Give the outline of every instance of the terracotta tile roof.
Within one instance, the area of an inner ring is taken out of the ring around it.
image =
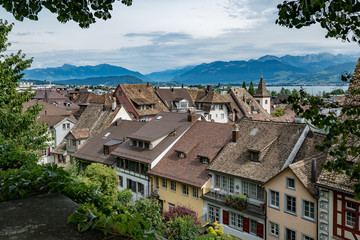
[[[269,122],[270,121],[256,121],[245,119],[238,123],[239,127],[240,137],[236,143],[232,142],[227,144],[224,148],[214,160],[212,164],[207,169],[224,173],[259,182],[265,182],[281,171],[290,156],[295,146],[303,134],[305,129],[308,129],[305,124]],[[250,158],[250,149],[261,150],[259,154],[259,162],[251,161]]]
[[[73,115],[69,116],[57,115],[40,115],[36,121],[38,123],[47,123],[49,127],[53,127],[57,125],[59,123],[66,119],[68,119],[72,121],[74,123],[76,123],[76,120]]]
[[[168,110],[164,104],[162,103],[160,99],[155,92],[155,90],[151,84],[150,83],[148,87],[147,84],[123,84],[119,85],[126,96],[139,116],[150,116],[155,115],[162,111],[168,111]],[[140,110],[139,106],[136,106],[136,102],[139,102],[139,104],[155,104],[154,108],[148,108],[145,110]]]
[[[179,101],[183,99],[185,99],[189,101],[189,107],[192,107],[193,105],[193,101],[189,93],[186,89],[182,88],[160,88],[155,91],[167,107],[169,109],[172,107],[176,107],[174,103],[174,101]]]
[[[70,132],[74,137],[76,139],[84,139],[89,138],[90,134],[89,136],[89,129],[85,128],[87,129],[77,129],[73,130],[75,129],[70,130]]]
[[[256,114],[260,114],[264,116],[260,117],[265,120],[273,118],[258,102],[254,99],[254,97],[249,94],[246,89],[242,88],[232,88],[228,91],[237,103],[238,103],[239,107],[247,117],[249,117]],[[255,110],[258,113],[254,113]]]
[[[78,97],[74,100],[74,103],[79,104],[100,104],[111,105],[113,101],[113,94],[109,94],[97,95],[93,93],[89,92],[80,92]]]
[[[268,92],[265,85],[263,78],[264,77],[261,77],[256,93],[254,96],[255,97],[271,97],[271,96]]]
[[[54,100],[69,100],[68,98],[64,96],[52,89],[38,89],[36,95],[31,99],[45,100],[43,101]]]
[[[294,163],[310,157],[318,155],[319,153],[315,148],[316,145],[320,145],[325,137],[325,135],[323,134],[311,132],[309,130],[309,132],[303,143],[296,156],[294,160]]]
[[[128,140],[113,151],[111,154],[123,158],[133,160],[144,163],[150,164],[188,129],[197,121],[191,122],[187,122],[187,114],[183,113],[163,112],[157,115],[150,121],[137,131],[129,136],[129,138],[135,138],[150,141],[157,139],[161,136],[165,137],[162,141],[155,146],[152,150],[135,147],[130,147],[130,141]],[[175,129],[177,134],[170,134]],[[155,119],[159,116],[163,117],[160,119]]]
[[[228,124],[224,124],[211,122],[196,122],[170,150],[158,164],[153,169],[148,172],[148,174],[162,177],[183,183],[198,187],[201,187],[210,179],[208,170],[206,170],[208,164],[201,163],[198,156],[209,157],[211,161],[215,156],[231,138],[232,126]],[[186,156],[185,158],[178,158],[177,151],[185,152]]]
[[[214,91],[208,91],[205,89],[185,89],[187,90],[194,103],[198,104],[199,103],[229,103],[229,101],[221,95]]]
[[[24,111],[30,106],[36,105],[37,101],[39,105],[43,106],[43,110],[39,112],[38,116],[47,115],[55,115],[70,116],[71,114],[71,113],[62,108],[41,100],[30,100],[29,102],[23,103],[23,109]]]
[[[121,120],[117,125],[114,123],[109,127],[87,141],[85,145],[76,152],[75,152],[73,156],[80,159],[88,161],[102,163],[108,165],[112,165],[115,161],[115,157],[109,154],[104,156],[103,146],[111,141],[117,140],[120,141],[124,141],[126,137],[143,126],[146,123],[135,121]],[[108,132],[110,135],[105,136]]]
[[[95,105],[91,105],[87,106],[83,113],[81,115],[74,127],[73,130],[80,129],[85,129],[85,128],[89,129],[89,133],[90,137],[91,137],[97,134],[101,131],[110,126],[110,125],[114,120],[120,108],[118,107],[113,111],[112,112],[111,106],[107,106],[100,104],[93,104]]]
[[[229,102],[229,106],[231,110],[231,112],[235,112],[237,119],[240,119],[245,116],[245,114],[243,110],[241,110],[237,103],[236,103],[234,99],[231,95],[232,94],[226,93],[228,94],[223,94],[222,97],[223,97]]]
[[[326,155],[322,153],[318,153],[317,155],[298,161],[295,163],[289,165],[289,167],[304,186],[311,195],[312,195],[315,199],[318,192],[317,188],[315,187],[315,183],[311,181],[312,164],[312,160],[315,159],[316,161],[316,178],[317,180],[322,171],[322,167],[321,164],[323,164],[326,160]]]
[[[354,193],[353,186],[353,185],[358,182],[355,180],[351,181],[349,176],[340,173],[327,171],[328,170],[323,170],[320,176],[317,181],[316,185],[327,188],[345,192],[352,194]]]

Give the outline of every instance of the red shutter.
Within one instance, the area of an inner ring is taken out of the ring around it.
[[[264,228],[263,224],[262,224],[258,222],[257,225],[257,236],[263,238],[264,236],[263,235],[264,229],[262,228]]]
[[[223,224],[229,225],[229,212],[224,210],[223,211]]]
[[[243,231],[247,232],[248,234],[249,232],[249,219],[244,217],[243,218]]]
[[[48,156],[50,156],[50,147],[46,150],[48,150],[47,153],[48,151]]]

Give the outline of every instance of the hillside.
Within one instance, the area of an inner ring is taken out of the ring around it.
[[[43,68],[24,70],[25,74],[24,78],[27,79],[45,80],[50,81],[55,81],[71,79],[81,79],[98,77],[115,76],[119,76],[132,75],[144,81],[148,80],[148,78],[138,72],[132,71],[125,68],[120,67],[107,64],[103,64],[94,66],[79,66],[79,67],[67,64],[62,65],[64,66],[53,68]]]
[[[71,79],[59,81],[55,81],[54,83],[66,84],[73,85],[95,85],[116,86],[119,84],[133,84],[146,83],[146,82],[134,76],[128,75],[124,75],[126,76],[117,76],[97,77],[81,79]]]

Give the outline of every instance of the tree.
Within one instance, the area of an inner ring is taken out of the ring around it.
[[[360,168],[359,160],[360,152],[360,107],[359,103],[360,89],[360,57],[351,80],[348,92],[346,96],[346,100],[339,117],[336,116],[335,113],[331,112],[327,116],[318,113],[325,107],[330,108],[335,108],[339,107],[339,103],[326,103],[320,96],[309,96],[301,89],[299,99],[291,95],[289,99],[293,104],[294,111],[301,114],[301,117],[311,121],[310,122],[315,126],[320,129],[326,128],[327,133],[323,141],[320,146],[316,146],[317,150],[324,152],[328,152],[328,161],[324,166],[327,170],[336,172],[342,174],[346,174],[351,180],[355,180],[353,187],[356,199],[360,199]],[[309,109],[305,111],[302,109],[301,105],[310,105]]]
[[[83,174],[82,180],[89,186],[93,186],[97,187],[99,191],[103,193],[105,195],[114,198],[118,196],[118,181],[119,181],[115,171],[112,168],[100,163],[93,163],[89,165],[88,165],[85,170]]]
[[[341,89],[335,89],[331,91],[330,94],[333,95],[342,95],[346,93]]]
[[[284,110],[285,109],[284,106],[280,106],[282,107],[279,107],[274,111],[270,114],[275,117],[279,117],[285,115]]]
[[[277,6],[278,10],[278,18],[276,21],[277,24],[291,28],[300,28],[312,25],[319,22],[321,27],[327,30],[325,37],[333,37],[341,39],[348,42],[353,41],[360,44],[360,18],[359,14],[360,10],[360,1],[326,0],[318,1],[298,0],[293,1],[285,1]]]
[[[18,85],[18,82],[24,75],[23,71],[31,65],[33,59],[25,59],[26,55],[19,51],[15,54],[6,55],[1,53],[4,53],[10,45],[7,41],[7,37],[13,26],[13,24],[9,24],[5,21],[0,20],[0,138],[5,140],[10,143],[13,142],[27,151],[34,152],[45,149],[47,146],[47,142],[51,139],[49,135],[47,126],[44,124],[36,124],[37,115],[42,108],[37,104],[29,107],[23,112],[23,103],[29,101],[33,95],[29,90],[19,93],[15,90]]]
[[[111,18],[110,10],[113,10],[113,4],[115,0],[108,1],[92,0],[73,1],[53,0],[40,0],[16,1],[0,0],[0,5],[7,11],[13,14],[13,15],[17,20],[21,21],[25,18],[32,20],[38,20],[39,13],[45,8],[57,15],[57,20],[62,23],[65,23],[71,20],[78,23],[80,27],[85,28],[89,27],[89,25],[96,22],[96,19],[101,19],[106,20]],[[122,3],[128,6],[132,5],[132,0],[121,0]]]
[[[255,89],[252,81],[251,80],[248,91],[250,95],[253,95],[251,96],[255,95]]]
[[[175,218],[176,217],[191,216],[193,219],[195,225],[200,225],[200,222],[197,216],[196,212],[195,212],[188,208],[184,206],[177,206],[166,212],[163,213],[164,221],[167,222],[171,219],[174,220]]]
[[[242,89],[243,87],[246,91],[246,85],[245,81],[243,81],[242,85]]]
[[[194,224],[194,221],[192,217],[187,215],[186,216],[180,217],[175,217],[174,220],[170,219],[167,223],[167,227],[166,238],[170,239],[179,240],[191,240],[195,239],[195,237],[199,235],[200,227]]]

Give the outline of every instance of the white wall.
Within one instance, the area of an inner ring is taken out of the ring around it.
[[[261,106],[270,114],[271,112],[270,97],[260,98],[253,97],[258,101],[259,101]]]
[[[209,114],[206,118],[207,122],[208,121],[214,120],[215,122],[222,123],[227,123],[229,122],[228,115],[228,110],[226,104],[214,104],[215,108],[216,109],[210,110]],[[222,106],[222,109],[220,109],[220,106]],[[211,118],[209,118],[209,115],[211,115]],[[223,119],[222,117],[223,115]]]
[[[122,176],[123,180],[123,186],[118,186],[119,190],[126,190],[127,188],[127,179],[129,179],[135,182],[138,182],[144,185],[144,195],[142,195],[139,193],[132,192],[133,196],[132,201],[136,201],[144,197],[149,197],[150,193],[148,176],[143,175],[141,174],[115,167],[116,171],[116,173],[118,176]],[[140,177],[141,175],[141,179]]]
[[[54,148],[56,148],[73,127],[74,125],[74,123],[66,118],[55,126],[54,125],[55,133],[55,137]],[[63,124],[70,124],[70,127],[68,128],[63,129]]]

